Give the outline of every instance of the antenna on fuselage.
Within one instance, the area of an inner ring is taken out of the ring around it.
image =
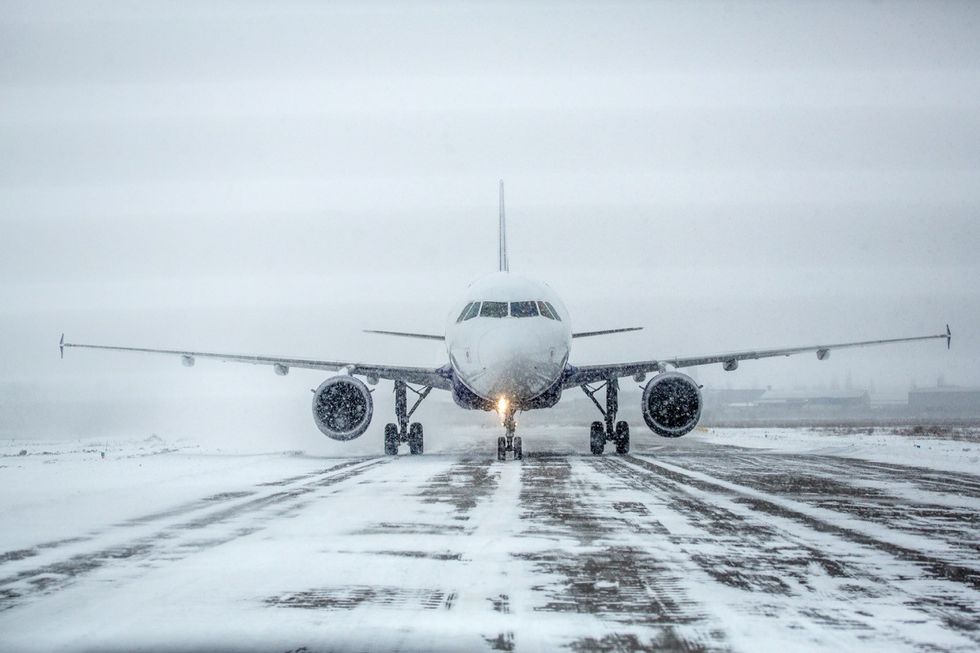
[[[506,226],[504,196],[504,182],[500,179],[499,186],[499,270],[503,272],[509,272],[509,267],[507,254],[506,237]]]

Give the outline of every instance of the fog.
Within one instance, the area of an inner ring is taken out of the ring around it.
[[[496,180],[506,180],[511,271],[547,280],[565,299],[576,331],[642,325],[640,332],[574,342],[572,363],[645,359],[740,349],[940,333],[948,321],[955,335],[950,353],[940,341],[845,352],[819,363],[811,356],[744,363],[735,373],[709,366],[696,372],[705,386],[791,387],[850,382],[900,394],[914,383],[980,385],[980,289],[980,6],[975,3],[393,3],[2,3],[0,7],[0,400],[0,435],[6,437],[148,435],[254,439],[272,446],[329,447],[309,418],[310,393],[323,375],[299,369],[280,379],[267,368],[201,362],[191,370],[168,358],[79,351],[57,358],[60,333],[71,341],[438,366],[446,361],[441,344],[362,334],[368,328],[441,333],[450,307],[471,280],[496,268]],[[389,384],[376,394],[374,434],[391,411]],[[485,423],[487,415],[460,413],[461,422]]]

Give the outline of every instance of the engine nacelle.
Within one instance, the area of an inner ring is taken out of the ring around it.
[[[355,439],[364,433],[370,424],[373,413],[373,402],[371,393],[363,382],[356,378],[344,375],[338,375],[325,380],[315,391],[312,405],[314,421],[321,432],[332,439],[344,441]]]
[[[702,399],[699,385],[688,376],[679,372],[664,372],[654,377],[645,388],[642,398],[642,414],[649,428],[662,437],[680,437],[694,429],[699,421],[702,407]]]

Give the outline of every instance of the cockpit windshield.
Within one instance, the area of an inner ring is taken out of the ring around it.
[[[508,306],[507,302],[488,302],[483,302],[479,313],[481,317],[487,317],[500,318],[507,317],[508,313]]]
[[[538,316],[539,312],[535,301],[510,302],[510,313],[512,317],[533,317]]]
[[[469,320],[475,317],[479,314],[480,308],[480,302],[473,302],[468,305],[466,310],[461,316],[461,320]]]
[[[457,318],[457,323],[472,319],[478,316],[496,318],[515,317],[522,318],[542,316],[553,320],[562,321],[553,305],[548,302],[533,300],[506,302],[487,301],[483,302],[476,301],[467,303]]]
[[[458,323],[462,321],[466,318],[467,313],[469,312],[472,307],[474,303],[470,302],[464,307],[458,317],[456,322]]]
[[[550,319],[558,321],[561,321],[561,319],[551,303],[550,302],[538,301],[537,304],[541,315]]]

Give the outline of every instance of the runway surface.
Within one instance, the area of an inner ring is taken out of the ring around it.
[[[759,651],[764,650],[978,650],[980,642],[980,475],[830,456],[751,450],[691,440],[682,444],[643,438],[631,455],[595,457],[575,451],[580,442],[528,435],[524,462],[496,462],[489,438],[460,444],[455,451],[415,457],[330,459],[296,454],[249,455],[147,447],[101,462],[87,450],[53,452],[51,459],[4,456],[0,469],[7,498],[0,516],[5,549],[0,550],[0,650],[249,650],[276,651],[383,650]]]

